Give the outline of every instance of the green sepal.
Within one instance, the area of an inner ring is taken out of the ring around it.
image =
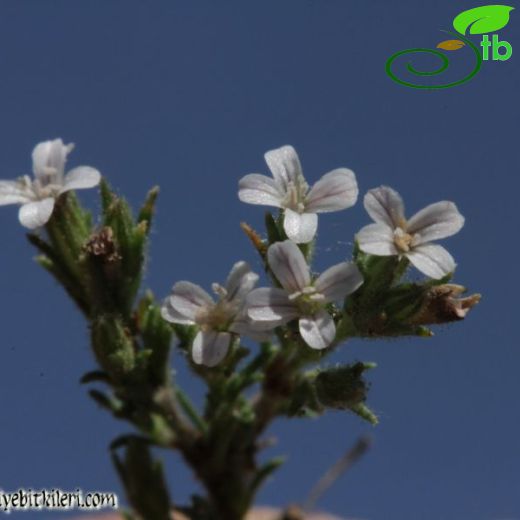
[[[172,335],[172,327],[161,317],[161,310],[158,304],[156,303],[152,293],[148,291],[139,303],[137,311],[137,326],[143,341],[145,347],[151,350],[151,355],[148,361],[149,370],[148,377],[149,381],[158,386],[167,382],[169,378],[169,358]]]
[[[95,389],[92,389],[88,392],[90,396],[97,404],[111,412],[114,416],[118,417],[122,417],[124,407],[122,402],[116,398],[100,391]]]
[[[277,456],[279,457],[275,457],[264,464],[257,470],[254,478],[251,484],[250,488],[251,496],[253,496],[259,488],[265,481],[268,478],[282,465],[286,462],[286,457],[282,456]]]
[[[145,200],[143,205],[140,210],[138,214],[137,221],[138,224],[146,223],[145,229],[147,235],[151,228],[152,223],[155,212],[155,207],[158,195],[160,190],[158,186],[154,186],[148,193]]]
[[[132,372],[136,364],[135,347],[132,338],[120,319],[117,315],[102,315],[97,317],[92,321],[91,328],[91,335],[93,348],[97,359],[102,369],[110,375],[115,381],[120,380]]]
[[[243,396],[239,396],[236,401],[236,403],[233,411],[233,415],[240,423],[249,425],[253,423],[255,419],[255,412],[251,402],[244,397]]]
[[[178,340],[177,348],[183,351],[188,352],[190,348],[197,333],[198,329],[196,325],[191,325],[171,324],[170,326],[173,330]]]
[[[389,322],[404,323],[419,312],[424,303],[424,298],[428,289],[423,285],[410,283],[408,284],[402,284],[389,290],[385,296],[385,299],[383,304],[384,310],[388,318]]]
[[[46,229],[52,246],[55,251],[65,262],[71,271],[79,275],[78,266],[78,262],[83,247],[91,232],[92,226],[92,217],[90,213],[82,208],[76,195],[73,191],[69,191],[60,196],[56,202],[52,216],[46,225]]]
[[[281,233],[278,224],[273,216],[270,212],[266,212],[265,217],[265,224],[267,235],[268,240],[268,244],[270,245],[277,242],[285,240],[285,235]]]
[[[351,407],[351,411],[374,426],[378,424],[379,421],[378,418],[371,409],[367,407],[365,403],[359,403]]]
[[[107,373],[100,370],[95,370],[85,373],[80,379],[80,384],[87,384],[93,382],[97,382],[110,383],[111,381],[109,376]]]
[[[141,277],[145,261],[146,245],[149,226],[146,216],[151,216],[156,195],[156,191],[148,198],[142,211],[142,217],[135,222],[129,205],[127,201],[113,193],[107,183],[103,181],[101,191],[101,196],[103,212],[103,225],[112,229],[117,249],[121,259],[120,267],[118,271],[119,279],[117,285],[117,295],[118,305],[128,313],[133,305],[133,301],[140,286]]]
[[[113,451],[117,450],[121,448],[126,448],[132,440],[137,440],[146,443],[151,443],[147,437],[141,436],[134,434],[124,434],[120,435],[110,442],[109,447],[109,451]]]
[[[315,380],[315,374],[311,373],[303,376],[300,382],[296,384],[289,403],[286,410],[286,414],[290,417],[314,418],[321,414],[325,411],[325,407],[320,402],[316,393]]]

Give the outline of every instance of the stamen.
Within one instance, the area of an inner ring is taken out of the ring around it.
[[[296,300],[302,296],[302,291],[298,291],[293,293],[288,296],[289,300],[292,301]]]
[[[405,232],[402,228],[398,227],[394,232],[394,242],[398,249],[403,252],[408,252],[413,240],[413,236]]]
[[[224,287],[217,283],[213,283],[212,285],[212,289],[215,294],[221,298],[225,298],[228,294],[227,290]]]

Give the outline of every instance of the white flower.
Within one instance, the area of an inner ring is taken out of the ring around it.
[[[169,322],[188,325],[197,325],[199,330],[194,340],[192,350],[192,356],[195,363],[213,367],[223,360],[227,353],[231,342],[236,335],[251,335],[254,339],[257,335],[264,340],[265,334],[256,330],[244,314],[244,306],[245,298],[254,287],[258,280],[258,275],[252,272],[247,262],[242,261],[236,263],[231,270],[224,287],[216,283],[212,285],[212,289],[219,298],[216,302],[206,291],[199,286],[187,281],[180,281],[173,286],[172,293],[165,301],[162,307],[162,317]]]
[[[287,237],[297,243],[306,243],[311,241],[315,235],[318,222],[317,213],[331,212],[346,209],[355,204],[358,194],[358,189],[355,175],[351,170],[344,168],[338,168],[326,174],[310,189],[303,175],[299,159],[296,152],[292,146],[285,146],[265,153],[265,159],[273,175],[274,179],[258,174],[248,174],[239,181],[239,197],[241,201],[248,203],[278,207],[284,209],[284,229]]]
[[[70,170],[65,176],[64,172],[67,155],[73,150],[74,144],[65,145],[61,139],[42,142],[35,147],[32,153],[34,180],[26,175],[15,181],[0,181],[0,205],[21,204],[19,219],[22,225],[30,229],[35,229],[46,224],[52,215],[56,199],[65,192],[70,190],[91,188],[99,184],[101,175],[96,169],[86,166],[80,166]]]
[[[441,278],[454,270],[456,265],[454,259],[442,246],[430,243],[431,241],[448,237],[458,232],[464,224],[464,218],[459,212],[454,203],[446,201],[437,202],[426,207],[407,220],[404,215],[404,205],[399,193],[388,187],[383,186],[371,190],[364,196],[364,207],[375,222],[362,228],[356,237],[360,249],[367,253],[380,256],[398,255],[407,257],[414,266],[429,277],[436,279]]]
[[[328,303],[342,300],[345,296],[354,292],[363,282],[362,276],[355,264],[346,262],[340,263],[323,272],[315,281],[311,280],[309,268],[302,253],[294,242],[288,240],[274,244],[269,247],[267,255],[270,268],[283,288],[261,288],[253,290],[247,298],[247,311],[250,318],[256,323],[274,327],[284,324],[299,317],[299,331],[304,341],[313,349],[323,349],[331,344],[336,334],[336,328],[333,320],[325,308]]]

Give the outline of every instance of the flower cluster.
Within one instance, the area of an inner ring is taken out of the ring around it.
[[[200,287],[189,282],[178,282],[163,306],[163,317],[172,323],[198,325],[199,330],[193,343],[192,354],[195,363],[213,366],[224,359],[231,343],[240,335],[268,337],[276,328],[297,320],[299,333],[303,341],[312,349],[323,349],[332,345],[336,336],[336,326],[330,307],[353,293],[363,284],[363,276],[354,262],[343,262],[331,267],[317,277],[313,277],[300,246],[314,240],[318,224],[318,213],[343,210],[354,205],[359,194],[355,174],[347,168],[338,168],[326,174],[310,188],[303,174],[299,159],[293,147],[285,146],[264,154],[273,179],[253,172],[239,180],[239,199],[243,202],[280,208],[284,233],[288,239],[275,242],[268,247],[266,257],[268,271],[272,274],[275,287],[254,288],[258,278],[244,261],[237,263],[232,270],[225,288],[215,283],[213,288],[219,299],[217,303]],[[360,250],[371,255],[405,257],[418,269],[431,278],[438,279],[453,271],[456,263],[445,249],[431,241],[449,236],[460,230],[465,220],[452,202],[440,202],[426,207],[407,221],[404,216],[404,205],[398,193],[387,186],[369,190],[364,199],[364,207],[376,223],[365,227],[355,236]]]
[[[334,343],[337,328],[330,309],[356,291],[363,283],[363,277],[355,263],[343,262],[331,267],[317,277],[313,277],[301,248],[315,239],[318,223],[318,213],[337,211],[352,207],[357,202],[358,186],[354,172],[345,168],[337,168],[326,174],[310,188],[304,176],[298,156],[290,145],[265,153],[265,160],[272,173],[272,178],[255,173],[244,176],[239,182],[238,198],[246,203],[279,207],[284,238],[269,245],[266,256],[267,268],[272,275],[275,288],[255,288],[259,278],[243,260],[234,265],[224,286],[213,284],[216,301],[198,285],[186,281],[176,282],[170,296],[165,299],[162,309],[163,318],[172,323],[197,326],[198,330],[192,345],[192,356],[195,363],[213,367],[225,358],[233,341],[244,335],[260,341],[268,339],[276,328],[297,320],[299,333],[303,341],[312,349],[323,349]],[[453,202],[443,201],[429,205],[407,220],[404,213],[404,204],[399,194],[389,187],[382,186],[371,190],[364,196],[364,207],[374,222],[362,228],[355,237],[360,250],[369,255],[405,258],[428,277],[438,280],[454,271],[456,264],[451,255],[441,246],[431,241],[454,235],[463,227],[464,219]],[[37,144],[32,153],[34,180],[26,175],[14,181],[0,181],[0,205],[21,204],[19,219],[23,226],[34,229],[44,226],[51,218],[56,201],[66,191],[93,187],[100,183],[101,174],[95,169],[87,166],[79,166],[65,174],[65,162],[74,145],[65,145],[61,138]]]
[[[459,232],[465,221],[451,201],[431,204],[407,220],[401,195],[386,186],[371,189],[364,197],[364,207],[374,221],[357,232],[351,260],[340,262],[318,273],[312,267],[319,213],[344,210],[356,204],[359,189],[353,172],[345,168],[334,169],[311,186],[305,179],[296,151],[288,145],[264,154],[273,178],[254,173],[239,180],[238,198],[243,202],[278,207],[278,215],[266,212],[266,238],[244,222],[241,226],[257,251],[270,284],[259,284],[260,278],[244,260],[234,263],[225,282],[211,284],[212,294],[190,281],[178,281],[162,303],[141,288],[158,188],[151,188],[138,212],[133,212],[127,201],[113,191],[97,170],[83,165],[66,172],[66,160],[74,145],[55,139],[37,144],[32,155],[34,176],[0,182],[0,205],[20,204],[19,220],[32,231],[26,236],[39,253],[36,260],[60,284],[87,319],[96,368],[83,375],[81,383],[97,383],[88,393],[99,405],[135,426],[139,435],[121,435],[110,445],[113,459],[137,518],[171,518],[172,505],[160,466],[150,450],[157,447],[179,450],[206,488],[207,497],[195,497],[191,506],[181,508],[190,518],[221,518],[237,520],[245,517],[259,485],[280,465],[279,458],[259,462],[258,455],[267,426],[278,417],[314,417],[330,410],[349,410],[374,425],[378,419],[365,403],[369,389],[364,374],[376,365],[366,361],[327,367],[318,362],[338,345],[350,338],[425,337],[431,335],[430,325],[460,321],[480,299],[479,294],[467,295],[463,286],[447,282],[456,263],[444,248],[433,242]],[[172,373],[170,359],[173,334],[179,339],[178,347],[191,353],[193,371],[208,387],[203,411],[193,404]],[[100,185],[101,212],[96,220],[72,191]],[[426,280],[406,280],[407,269],[412,266],[428,276]],[[253,355],[242,342],[247,337],[260,343]]]

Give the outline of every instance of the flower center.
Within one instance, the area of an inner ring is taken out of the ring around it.
[[[303,213],[305,208],[304,200],[307,193],[309,187],[305,180],[302,176],[298,176],[295,181],[290,181],[287,186],[286,190],[286,194],[283,201],[283,207],[291,209],[299,213]]]
[[[410,249],[413,240],[413,236],[405,231],[401,227],[397,227],[394,232],[394,243],[400,252],[408,252]]]
[[[319,311],[323,307],[324,299],[324,295],[318,292],[314,286],[309,286],[288,296],[289,300],[294,302],[297,307],[300,314],[303,315],[312,315]]]
[[[226,331],[233,319],[240,310],[236,302],[230,302],[227,298],[228,294],[226,289],[215,282],[212,286],[213,292],[219,297],[219,301],[215,304],[206,306],[197,313],[196,321],[202,330],[209,330]]]

